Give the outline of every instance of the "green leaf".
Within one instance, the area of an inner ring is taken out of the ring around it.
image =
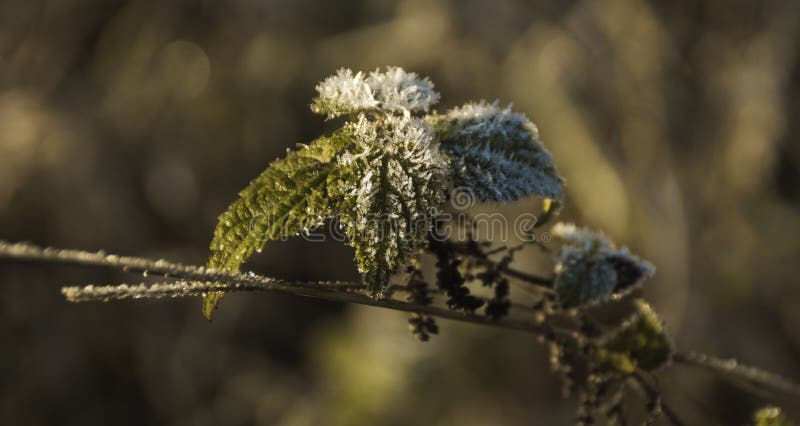
[[[673,353],[672,343],[664,330],[660,319],[652,308],[642,298],[634,301],[636,310],[633,318],[625,322],[614,336],[601,346],[597,353],[597,357],[600,364],[624,374],[630,374],[637,370],[652,371],[668,363]]]
[[[774,406],[765,406],[754,413],[754,426],[792,426],[794,425],[782,412],[781,408]]]
[[[323,220],[331,215],[330,200],[326,183],[328,176],[336,166],[335,158],[350,140],[346,132],[338,132],[330,137],[323,137],[308,145],[301,145],[299,150],[288,154],[285,158],[274,162],[239,194],[240,198],[230,205],[227,211],[221,215],[210,246],[211,254],[207,267],[223,271],[238,271],[241,265],[256,251],[260,251],[268,241],[295,235],[302,231],[322,224]],[[210,319],[215,308],[222,296],[222,291],[205,294],[202,311],[205,318]]]
[[[220,218],[212,242],[208,267],[228,271],[237,271],[242,263],[271,240],[295,235],[302,231],[322,224],[324,220],[334,218],[340,221],[349,239],[348,244],[355,248],[355,259],[364,282],[372,294],[377,296],[388,284],[390,277],[408,263],[426,237],[443,198],[448,176],[447,162],[440,156],[432,131],[423,120],[404,116],[367,117],[361,114],[356,122],[349,122],[331,137],[323,138],[275,162],[247,187]],[[203,315],[209,319],[223,292],[212,292],[204,296]]]
[[[532,195],[556,201],[558,207],[563,199],[564,181],[558,174],[550,154],[538,139],[538,132],[534,124],[523,115],[514,113],[508,108],[500,108],[497,103],[469,103],[449,111],[446,115],[432,117],[440,138],[442,151],[449,157],[453,171],[453,186],[471,189],[478,202],[497,201],[505,202]]]

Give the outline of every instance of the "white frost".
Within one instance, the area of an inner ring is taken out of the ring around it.
[[[439,100],[440,96],[429,79],[420,77],[415,73],[409,73],[399,67],[387,67],[385,73],[377,69],[367,76],[362,72],[353,73],[350,69],[342,68],[334,75],[327,78],[317,85],[316,89],[319,94],[311,105],[312,111],[332,118],[369,111],[381,111],[385,113],[401,113],[408,116],[413,112],[426,112]]]

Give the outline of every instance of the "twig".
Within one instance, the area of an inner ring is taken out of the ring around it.
[[[164,284],[150,291],[140,286],[118,286],[92,287],[89,291],[72,288],[62,290],[68,298],[83,300],[87,294],[103,294],[91,300],[115,299],[120,293],[135,291],[130,297],[170,297],[199,295],[204,292],[223,289],[227,292],[240,291],[254,291],[277,292],[332,301],[352,303],[434,316],[459,321],[525,331],[541,335],[549,330],[536,321],[505,318],[495,320],[485,316],[465,313],[432,306],[426,306],[389,299],[374,299],[362,294],[349,291],[341,291],[342,287],[360,286],[360,283],[333,281],[308,282],[284,280],[250,274],[226,273],[203,267],[137,257],[109,255],[104,252],[90,252],[77,250],[46,248],[24,243],[11,244],[0,240],[0,258],[103,267],[175,278],[184,281],[206,283],[202,285],[178,283],[171,286]]]
[[[787,394],[795,396],[800,396],[800,384],[774,373],[759,369],[755,367],[744,365],[734,359],[725,359],[707,354],[692,352],[674,354],[673,361],[681,364],[703,368],[724,377],[726,376],[740,379],[772,389],[781,391]]]
[[[138,299],[153,299],[187,297],[194,297],[201,296],[205,293],[216,291],[237,292],[260,291],[270,291],[274,289],[260,284],[254,284],[248,283],[235,286],[217,282],[183,281],[174,282],[161,282],[149,284],[145,283],[134,284],[100,285],[91,284],[80,286],[61,287],[61,292],[69,302],[77,303],[82,302],[105,302],[113,300]],[[343,292],[360,291],[364,290],[364,285],[339,284],[331,284],[329,289]]]
[[[238,292],[272,291],[277,289],[267,288],[260,284],[244,284],[232,286],[225,283],[204,281],[188,281],[180,280],[173,282],[141,283],[137,284],[98,285],[92,284],[62,287],[61,291],[67,300],[74,303],[87,302],[104,302],[114,300],[139,299],[153,299],[187,297],[198,297],[206,293],[215,291]],[[355,293],[366,297],[366,288],[363,284],[344,282],[297,282],[302,286],[315,285],[319,284],[324,285],[326,290]],[[406,293],[410,292],[405,286],[393,284],[387,288],[386,295],[397,293]],[[514,308],[530,312],[536,312],[532,307],[516,304]],[[488,300],[487,298],[476,296],[483,300]],[[386,300],[390,300],[390,296],[386,296]],[[435,291],[436,295],[442,292]]]
[[[392,299],[374,299],[364,295],[361,283],[342,281],[296,281],[279,279],[252,274],[228,273],[204,267],[138,257],[110,255],[102,251],[98,252],[65,249],[47,248],[25,243],[11,243],[0,240],[0,258],[107,268],[136,273],[151,274],[175,279],[179,282],[153,285],[88,286],[83,288],[68,287],[61,290],[69,300],[76,301],[128,298],[196,296],[208,291],[223,290],[227,292],[244,291],[276,292],[338,302],[352,303],[426,315],[470,323],[529,332],[541,336],[554,332],[570,335],[574,331],[567,328],[557,328],[548,323],[504,317],[496,320],[486,316],[467,313],[434,306],[410,303]],[[739,378],[796,396],[800,396],[800,385],[776,374],[740,364],[736,360],[689,352],[675,354],[673,358],[675,362],[704,368],[717,374]]]
[[[661,411],[672,424],[676,426],[683,426],[685,424],[671,407],[664,401],[659,392],[653,385],[649,383],[642,373],[637,371],[632,374],[632,376],[647,396],[650,401],[659,401]]]
[[[553,279],[539,276],[521,271],[511,268],[506,268],[502,272],[509,276],[523,281],[529,284],[544,288],[551,289],[553,285]],[[444,242],[441,241],[437,244],[446,244],[451,249],[460,254],[470,256],[479,262],[485,265],[493,262],[487,257],[491,252],[485,253],[481,251],[472,249],[468,243],[452,242],[448,241]]]

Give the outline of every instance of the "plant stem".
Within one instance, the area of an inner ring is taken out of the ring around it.
[[[661,409],[662,412],[671,423],[676,426],[684,426],[685,424],[671,407],[664,401],[659,392],[644,376],[642,373],[637,371],[632,376],[637,384],[638,384],[651,401],[659,400]]]
[[[759,369],[755,367],[744,365],[737,360],[731,358],[725,359],[712,355],[693,352],[680,353],[680,352],[673,355],[673,361],[682,364],[702,368],[724,377],[738,378],[754,384],[761,385],[774,390],[778,390],[790,395],[796,396],[800,396],[800,384],[774,373]]]
[[[464,322],[525,331],[541,335],[551,329],[535,321],[506,318],[495,320],[485,316],[460,312],[434,306],[421,305],[390,299],[373,299],[353,289],[362,287],[360,283],[336,281],[320,281],[310,282],[285,280],[251,274],[227,273],[203,267],[137,257],[109,255],[104,252],[93,252],[65,249],[46,248],[24,243],[11,244],[0,240],[0,258],[101,267],[139,273],[145,273],[178,279],[184,281],[171,284],[162,284],[150,291],[143,285],[98,286],[87,286],[83,288],[66,287],[62,291],[68,299],[76,301],[91,300],[105,300],[125,298],[198,296],[206,292],[223,290],[227,292],[242,291],[254,291],[277,292],[339,302],[353,303],[427,315]]]
[[[445,245],[450,249],[459,254],[469,256],[481,263],[485,265],[494,263],[488,256],[491,252],[485,253],[466,242],[441,241],[437,241],[437,244]],[[528,273],[511,268],[506,268],[502,273],[537,287],[544,287],[548,289],[552,288],[554,281],[552,278],[548,278]]]
[[[178,280],[172,283],[106,286],[65,287],[62,291],[69,301],[107,300],[129,298],[149,298],[198,296],[210,291],[242,292],[249,291],[277,292],[331,301],[358,304],[414,313],[458,321],[501,328],[525,331],[541,336],[554,332],[569,335],[575,331],[568,328],[557,328],[546,322],[508,318],[494,319],[486,316],[451,310],[441,307],[411,303],[388,298],[378,299],[367,296],[361,283],[342,281],[293,281],[261,276],[255,274],[227,273],[204,267],[138,257],[110,255],[102,251],[98,252],[65,249],[47,248],[25,243],[11,243],[0,240],[0,258],[107,268],[136,273],[157,275]],[[724,359],[709,355],[691,352],[674,354],[673,360],[677,363],[704,368],[716,374],[738,378],[795,396],[800,396],[800,385],[779,375],[742,364],[733,359]]]

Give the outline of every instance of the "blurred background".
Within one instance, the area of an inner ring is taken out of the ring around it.
[[[679,348],[713,352],[800,378],[800,285],[796,259],[800,258],[800,7],[797,1],[710,0],[706,1],[407,0],[345,1],[278,0],[194,1],[0,1],[0,239],[204,263],[216,218],[255,175],[297,142],[307,142],[334,126],[308,110],[316,82],[343,66],[364,70],[394,64],[430,77],[442,94],[441,111],[469,100],[497,98],[532,117],[568,183],[568,206],[561,217],[600,229],[657,265],[657,275],[643,290],[665,320]],[[571,424],[576,400],[560,398],[558,379],[548,371],[546,350],[527,334],[440,321],[441,334],[425,345],[412,340],[402,313],[266,294],[228,295],[211,325],[201,318],[198,299],[69,305],[57,289],[66,284],[134,282],[142,277],[82,269],[2,262],[0,266],[0,424],[339,425],[488,425]],[[743,424],[753,408],[764,401],[699,372],[674,365],[660,375],[667,399],[689,424]],[[301,279],[354,279],[351,251],[342,245],[292,241],[272,243],[246,267],[273,276]],[[521,269],[547,265],[533,249],[518,256]],[[523,200],[503,212],[533,211],[536,200]]]

